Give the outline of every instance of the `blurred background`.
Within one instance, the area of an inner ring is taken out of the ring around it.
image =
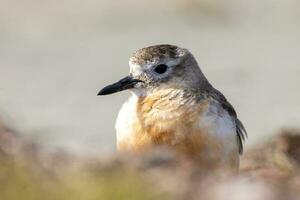
[[[250,1],[232,0],[154,0],[150,1],[130,0],[115,1],[103,0],[43,0],[0,0],[0,119],[14,129],[28,140],[37,142],[46,148],[53,149],[61,149],[80,154],[110,154],[115,152],[115,135],[114,124],[119,109],[130,93],[125,92],[105,97],[96,97],[97,92],[104,86],[119,79],[129,72],[128,60],[133,51],[146,46],[163,43],[175,44],[189,49],[196,57],[203,71],[214,86],[223,92],[236,109],[248,132],[250,138],[246,143],[246,148],[259,141],[268,138],[282,127],[300,127],[300,94],[299,89],[300,59],[299,55],[300,49],[300,0],[254,0]]]

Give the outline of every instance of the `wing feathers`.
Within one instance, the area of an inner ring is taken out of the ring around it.
[[[234,118],[236,126],[237,139],[239,144],[239,153],[242,154],[243,152],[243,140],[244,142],[247,137],[247,133],[242,123],[237,117],[236,111],[235,111],[233,107],[227,100],[223,94],[219,91],[215,89],[213,89],[212,92],[209,92],[210,96],[219,102],[223,108],[224,109],[228,112],[230,116]]]

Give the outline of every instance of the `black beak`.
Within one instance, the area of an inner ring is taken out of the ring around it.
[[[98,94],[99,95],[107,95],[121,91],[128,89],[130,89],[134,87],[138,82],[142,82],[141,80],[135,79],[134,80],[132,76],[127,76],[117,82],[107,86],[102,89]]]

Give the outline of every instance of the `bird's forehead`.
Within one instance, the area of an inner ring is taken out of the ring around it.
[[[131,70],[142,70],[139,68],[148,69],[151,67],[160,63],[174,65],[179,62],[180,58],[184,56],[187,52],[187,50],[171,45],[154,45],[156,46],[152,46],[140,49],[133,54],[129,61],[129,64],[131,68]]]
[[[160,62],[159,61],[159,60],[148,61],[146,62],[141,63],[137,62],[131,58],[129,61],[130,71],[130,73],[136,76],[140,75],[146,71],[150,69],[150,68]]]
[[[181,56],[181,51],[182,49],[176,46],[170,45],[155,45],[157,46],[152,46],[144,48],[139,50],[134,53],[130,60],[131,63],[133,63],[137,64],[141,66],[149,64],[154,64],[152,63],[158,62],[162,60],[168,59],[176,59]]]
[[[133,74],[137,75],[149,70],[154,66],[159,65],[157,64],[162,64],[162,63],[168,66],[175,66],[179,64],[180,63],[180,59],[178,58],[170,59],[164,58],[166,59],[154,59],[151,61],[149,61],[141,63],[135,62],[135,61],[131,59],[129,60],[130,72]]]

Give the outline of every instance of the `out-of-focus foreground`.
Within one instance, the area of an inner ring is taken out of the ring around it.
[[[63,152],[51,153],[44,151],[34,144],[27,142],[1,124],[0,129],[0,199],[7,200],[21,199],[26,200],[36,200],[40,199],[51,200],[81,199],[90,200],[102,199],[109,200],[127,200],[160,199],[193,200],[206,199],[215,200],[234,199],[253,200],[294,200],[299,199],[300,191],[300,138],[299,131],[293,130],[284,130],[272,141],[263,143],[245,153],[241,162],[241,170],[239,175],[231,175],[224,170],[211,174],[204,173],[188,162],[178,160],[165,150],[155,151],[148,154],[131,156],[127,155],[112,158],[82,157],[67,154]]]

